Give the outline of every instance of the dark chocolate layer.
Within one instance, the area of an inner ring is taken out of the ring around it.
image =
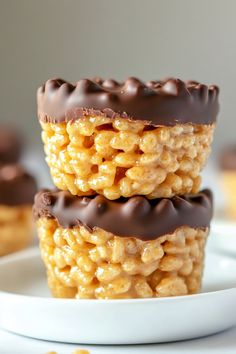
[[[22,143],[20,138],[16,132],[8,128],[4,127],[0,127],[0,163],[16,163],[19,159],[21,154],[22,148]]]
[[[234,146],[230,146],[224,149],[221,153],[219,157],[219,161],[220,167],[222,170],[236,171],[236,145]]]
[[[0,204],[3,205],[13,206],[26,205],[33,205],[34,197],[37,191],[36,181],[31,175],[25,172],[23,168],[17,165],[13,164],[4,165],[0,166]]]
[[[195,195],[180,197],[174,197],[171,199],[161,199],[149,200],[141,196],[137,196],[126,199],[122,198],[114,201],[108,200],[102,196],[81,197],[73,196],[68,192],[62,191],[53,191],[45,190],[38,193],[35,198],[34,211],[34,215],[36,219],[43,217],[57,219],[59,225],[65,228],[71,228],[82,224],[91,230],[98,227],[119,236],[131,236],[145,240],[151,240],[166,234],[172,233],[178,228],[182,226],[188,226],[194,228],[204,228],[209,227],[212,216],[212,195],[209,190],[205,190]]]
[[[43,86],[39,88],[37,93],[38,113],[39,119],[45,122],[60,122],[78,119],[87,115],[100,115],[112,118],[119,116],[129,119],[143,120],[154,126],[164,125],[169,126],[188,123],[197,124],[211,124],[215,122],[219,109],[218,95],[219,91],[218,87],[213,85],[209,86],[192,81],[185,82],[178,79],[171,78],[161,81],[151,81],[145,83],[136,78],[129,78],[124,82],[120,83],[114,80],[92,79],[94,80],[84,79],[79,81],[74,85],[61,79],[56,79],[48,80]]]

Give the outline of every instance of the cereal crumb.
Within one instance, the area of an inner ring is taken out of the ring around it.
[[[73,351],[72,354],[90,354],[90,352],[86,350],[81,349],[77,349]],[[47,354],[58,354],[58,353],[54,351],[50,351],[50,352],[45,353]]]

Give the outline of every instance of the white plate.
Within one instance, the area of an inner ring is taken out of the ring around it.
[[[229,254],[227,255],[236,256],[236,222],[231,221],[231,222],[223,220],[215,220],[212,224],[211,228],[214,236],[214,243],[211,239],[214,249],[217,251],[223,252]]]
[[[44,268],[37,249],[31,249],[14,255],[3,258],[0,262],[0,326],[5,329],[23,335],[41,339],[72,343],[109,344],[132,344],[166,342],[194,338],[211,334],[224,330],[236,324],[235,308],[236,304],[236,260],[229,257],[208,252],[204,282],[203,293],[195,295],[170,298],[130,300],[81,300],[55,299],[51,298],[47,287]]]

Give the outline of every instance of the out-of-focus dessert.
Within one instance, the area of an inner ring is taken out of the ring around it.
[[[135,195],[144,195],[151,199],[199,192],[201,179],[200,172],[205,164],[209,154],[217,114],[219,109],[218,96],[218,88],[212,85],[208,86],[193,81],[185,82],[178,79],[168,79],[161,81],[152,81],[145,83],[135,78],[130,78],[120,84],[114,80],[90,79],[80,80],[74,85],[60,79],[48,80],[38,91],[37,98],[39,119],[43,130],[42,137],[45,146],[46,158],[55,185],[62,190],[68,190],[71,194],[80,196],[84,195],[101,194],[112,200],[122,197],[131,197]]]
[[[34,196],[37,190],[35,179],[20,166],[16,164],[7,164],[3,165],[0,165],[0,256],[22,249],[28,245],[29,245],[32,240],[33,236],[32,207]]]
[[[226,204],[226,213],[229,218],[236,219],[236,146],[231,145],[225,148],[220,155],[219,162],[221,173],[221,179],[222,187],[224,191]]]
[[[74,350],[71,354],[90,354],[90,352],[84,349],[78,349]],[[58,354],[58,353],[54,351],[51,351],[47,353],[45,354]]]
[[[5,126],[1,126],[0,129],[0,164],[10,163],[14,163],[18,162],[22,152],[22,143],[21,139],[17,133],[17,132]]]
[[[34,213],[37,224],[42,256],[47,269],[49,287],[55,297],[99,299],[137,298],[160,297],[193,294],[200,290],[204,260],[204,249],[212,215],[212,196],[209,190],[205,190],[198,194],[182,197],[177,196],[170,199],[161,199],[149,200],[143,196],[139,196],[111,201],[102,196],[81,197],[73,196],[68,192],[44,190],[35,196]]]

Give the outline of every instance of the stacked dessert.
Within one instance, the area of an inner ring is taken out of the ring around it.
[[[209,155],[218,108],[218,87],[207,86],[194,82],[186,82],[176,79],[144,83],[134,78],[129,78],[123,84],[112,80],[80,80],[75,86],[60,79],[47,81],[38,91],[38,115],[43,130],[42,137],[45,146],[46,158],[53,180],[59,191],[44,190],[35,197],[34,215],[37,220],[42,255],[47,269],[49,286],[54,296],[59,297],[108,299],[158,297],[191,294],[200,290],[205,246],[212,215],[212,197],[209,190],[199,191],[201,181],[200,173]]]
[[[36,183],[34,178],[24,170],[24,168],[19,165],[19,160],[21,153],[21,144],[18,136],[12,131],[2,127],[0,130],[0,256],[19,250],[25,247],[29,244],[33,237],[32,208],[35,192],[36,194]]]

